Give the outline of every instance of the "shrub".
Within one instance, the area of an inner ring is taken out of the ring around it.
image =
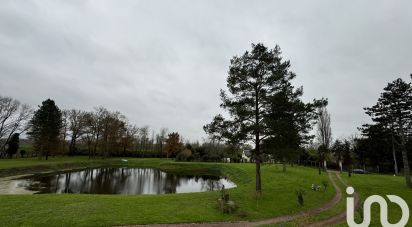
[[[20,150],[20,155],[22,159],[26,153],[26,151],[24,150]]]
[[[185,149],[179,153],[178,154],[176,157],[176,160],[179,161],[191,161],[192,157],[192,152],[191,150],[186,148],[187,149]]]
[[[246,211],[241,210],[238,215],[240,218],[246,218],[248,216]]]
[[[302,189],[300,189],[296,191],[298,203],[301,207],[302,206],[304,205],[304,199],[305,191]]]
[[[325,189],[326,190],[328,186],[328,181],[324,180],[323,182],[322,180],[322,183]]]

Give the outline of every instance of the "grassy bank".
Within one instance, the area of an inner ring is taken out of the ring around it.
[[[375,195],[379,195],[383,196],[386,200],[388,204],[388,218],[390,223],[395,223],[399,221],[401,217],[401,211],[400,207],[395,204],[390,202],[385,195],[395,195],[399,196],[405,200],[409,206],[411,212],[412,206],[412,189],[407,188],[405,185],[405,180],[403,176],[379,175],[373,174],[369,175],[354,175],[349,178],[347,174],[342,174],[342,177],[348,184],[353,186],[356,192],[358,192],[362,200],[365,200],[368,196]],[[372,211],[371,226],[380,226],[380,215],[379,206],[376,205],[372,206]],[[359,223],[361,220],[359,215],[357,213],[357,222]],[[412,218],[409,219],[409,224],[412,225]],[[346,226],[342,224],[341,226]],[[412,217],[412,214],[409,215]]]
[[[102,195],[68,194],[16,195],[0,195],[0,221],[2,226],[107,226],[131,224],[169,223],[250,220],[263,219],[296,212],[306,209],[319,206],[332,198],[335,192],[331,187],[325,192],[314,192],[308,189],[312,183],[321,184],[322,180],[327,180],[326,174],[319,176],[316,170],[302,167],[289,167],[287,173],[283,173],[280,165],[266,165],[262,167],[263,194],[257,198],[254,189],[255,168],[253,164],[194,163],[180,163],[169,160],[151,159],[135,159],[129,158],[129,167],[151,167],[158,168],[164,171],[176,173],[206,174],[223,175],[228,177],[237,184],[237,188],[229,190],[230,196],[239,207],[234,214],[223,214],[216,209],[216,200],[219,192],[155,195]],[[74,168],[80,168],[92,166],[121,165],[120,159],[92,160],[82,157],[75,157],[71,158],[52,158],[47,161],[40,161],[35,159],[5,160],[0,160],[0,176],[6,176]],[[295,191],[299,188],[306,188],[305,207],[298,206]]]

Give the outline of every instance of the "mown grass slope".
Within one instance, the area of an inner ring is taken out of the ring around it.
[[[283,174],[281,166],[275,165],[266,165],[262,166],[263,195],[257,197],[254,190],[255,180],[255,164],[193,163],[181,163],[170,160],[152,159],[139,159],[129,158],[128,167],[151,167],[178,174],[204,174],[223,175],[228,177],[237,184],[237,188],[229,190],[230,198],[235,201],[238,207],[237,211],[232,214],[222,214],[216,207],[216,202],[219,192],[155,195],[96,195],[74,194],[9,195],[0,195],[0,220],[1,226],[107,226],[133,224],[168,223],[252,220],[263,219],[296,212],[319,206],[331,199],[335,192],[331,186],[327,191],[315,192],[310,190],[310,184],[315,183],[320,184],[324,180],[328,180],[327,174],[318,175],[317,170],[303,167],[289,167],[287,172]],[[83,157],[74,157],[72,158],[52,158],[46,162],[32,159],[0,160],[0,176],[6,176],[36,172],[53,171],[72,168],[80,168],[92,166],[122,165],[119,159],[104,159],[89,160]],[[305,206],[301,207],[297,203],[296,190],[300,188],[306,189]]]

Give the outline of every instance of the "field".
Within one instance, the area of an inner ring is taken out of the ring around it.
[[[333,198],[335,191],[329,182],[329,188],[317,192],[310,190],[310,185],[314,183],[322,185],[322,181],[329,180],[325,173],[319,176],[316,169],[296,166],[292,167],[288,166],[288,171],[284,173],[280,165],[262,165],[263,194],[257,197],[254,190],[255,165],[247,163],[236,164],[224,163],[184,163],[160,159],[135,159],[129,158],[129,167],[151,167],[158,168],[164,171],[179,174],[185,173],[223,175],[228,177],[237,184],[236,188],[229,190],[230,198],[236,202],[238,209],[233,214],[223,214],[216,207],[216,202],[219,192],[211,192],[157,195],[102,195],[68,194],[14,195],[0,195],[0,220],[1,226],[108,226],[134,224],[203,222],[220,221],[247,221],[265,219],[287,214],[290,214],[320,206]],[[43,160],[31,159],[0,160],[0,177],[87,167],[114,165],[122,165],[120,159],[100,159],[90,160],[85,157],[55,157],[47,161]],[[408,203],[412,205],[412,196],[409,190],[403,186],[403,178],[390,176],[366,175],[356,175],[350,178],[343,174],[344,180],[353,185],[363,198],[370,194],[396,194],[402,196]],[[345,209],[345,204],[342,200],[335,208],[306,219],[285,223],[292,226],[313,221],[325,219]],[[305,189],[305,203],[303,207],[298,205],[296,193],[298,189]],[[390,220],[397,220],[400,212],[395,209],[390,209]],[[344,190],[345,186],[338,184]],[[378,219],[376,214],[373,219]]]

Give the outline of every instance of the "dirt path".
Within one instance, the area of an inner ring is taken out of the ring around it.
[[[345,221],[346,219],[346,208],[345,210],[333,216],[328,219],[314,223],[313,223],[307,226],[314,227],[331,226]],[[355,209],[359,206],[359,196],[356,192],[354,195]],[[346,182],[344,182],[339,173],[336,172],[336,175],[340,182],[347,187],[348,187],[348,183],[347,185]]]
[[[337,185],[335,181],[331,175],[334,173],[328,172],[328,176],[332,183],[336,191],[336,193],[332,200],[328,202],[320,207],[315,208],[305,211],[290,215],[285,215],[269,219],[259,221],[251,222],[227,222],[205,223],[193,223],[171,224],[165,224],[143,225],[132,225],[128,227],[141,227],[145,226],[158,227],[232,227],[236,226],[243,227],[247,227],[265,225],[281,223],[291,221],[297,219],[315,215],[332,208],[342,199],[342,194],[341,190]],[[314,223],[308,225],[313,227],[317,226],[328,226],[332,225],[337,224],[345,220],[346,216],[346,210],[328,219]],[[338,179],[345,185],[347,185],[342,179],[338,173],[335,173]],[[355,202],[357,207],[359,199],[357,194],[355,194]]]

